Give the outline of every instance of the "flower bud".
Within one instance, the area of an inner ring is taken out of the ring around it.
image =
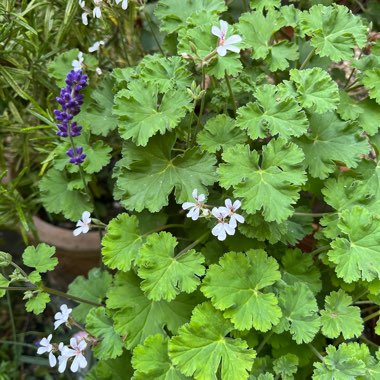
[[[0,252],[0,267],[7,267],[12,261],[12,256],[8,253],[1,251]]]

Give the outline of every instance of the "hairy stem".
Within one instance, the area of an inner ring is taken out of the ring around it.
[[[303,62],[300,67],[300,70],[304,69],[305,67],[309,62],[313,56],[315,52],[316,49],[314,47],[309,53]]]
[[[175,259],[177,259],[184,255],[185,254],[190,250],[200,243],[201,242],[208,236],[210,232],[208,231],[207,231],[192,243],[186,247],[175,256]]]
[[[324,360],[324,358],[313,345],[309,343],[308,345],[311,350],[319,359],[320,360],[323,362]]]

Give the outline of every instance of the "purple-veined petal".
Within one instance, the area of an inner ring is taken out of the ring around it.
[[[226,36],[228,29],[228,23],[226,21],[222,20],[220,20],[220,30],[223,36]]]
[[[224,56],[227,54],[227,49],[223,46],[219,46],[218,45],[217,50],[218,55],[223,57]]]
[[[221,211],[221,208],[218,208],[214,207],[211,211],[212,214],[215,218],[219,219],[223,217],[223,215]]]

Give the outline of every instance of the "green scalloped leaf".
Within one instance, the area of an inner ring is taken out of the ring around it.
[[[380,68],[375,68],[371,70],[366,70],[363,74],[361,81],[368,90],[370,98],[375,100],[379,105],[380,103]]]
[[[214,307],[224,312],[224,317],[232,319],[231,321],[238,330],[248,330],[252,328],[265,332],[271,329],[272,325],[276,325],[279,321],[282,314],[278,304],[277,296],[266,288],[272,285],[281,278],[278,265],[275,259],[270,257],[262,250],[250,250],[246,254],[233,252],[227,253],[221,258],[218,264],[214,264],[210,266],[204,279],[202,285],[201,290],[211,301]]]
[[[39,243],[36,247],[32,246],[28,246],[23,252],[22,257],[24,264],[29,267],[35,268],[38,272],[43,273],[54,270],[54,268],[58,265],[58,261],[57,257],[51,257],[56,253],[56,248],[48,245],[44,243]]]
[[[169,343],[169,357],[182,373],[188,376],[192,376],[196,380],[201,380],[216,379],[216,375],[219,367],[222,380],[243,380],[248,379],[250,370],[252,366],[256,354],[254,350],[250,349],[245,341],[241,339],[234,339],[226,336],[232,331],[233,327],[231,323],[225,319],[220,311],[215,310],[209,302],[206,302],[197,306],[194,310],[190,322],[182,326],[179,330],[177,336],[172,337]]]
[[[41,291],[38,292],[33,294],[33,296],[27,300],[26,304],[25,304],[27,312],[31,312],[37,315],[41,314],[46,308],[46,305],[50,302],[50,298],[49,294]],[[25,297],[25,295],[23,299],[27,299]]]

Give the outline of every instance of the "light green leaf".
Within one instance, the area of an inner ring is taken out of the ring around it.
[[[91,310],[87,316],[86,321],[86,328],[89,333],[97,338],[98,342],[93,348],[94,355],[100,360],[114,359],[122,354],[124,344],[121,337],[115,332],[112,319],[108,316],[105,307],[99,307]]]
[[[326,113],[322,115],[313,114],[310,119],[310,133],[300,138],[296,143],[301,147],[305,154],[305,160],[309,172],[312,177],[317,177],[324,179],[336,169],[336,162],[342,163],[351,168],[355,168],[360,161],[361,156],[369,152],[369,146],[367,141],[358,132],[356,127],[352,124],[340,120],[335,113]]]
[[[157,55],[148,55],[139,63],[140,73],[140,77],[146,82],[150,84],[154,84],[158,86],[158,91],[161,93],[165,93],[172,90],[183,89],[191,85],[191,73],[187,70],[186,65],[180,57],[161,57]]]
[[[249,146],[238,145],[225,151],[222,156],[226,163],[219,165],[220,185],[227,189],[233,186],[234,197],[242,199],[242,208],[249,213],[253,213],[262,209],[265,221],[272,221],[281,222],[287,219],[293,212],[293,205],[299,197],[300,187],[306,180],[303,164],[304,156],[301,150],[295,144],[279,139],[273,139],[263,148],[261,158],[256,151],[251,151]]]
[[[379,105],[380,103],[380,68],[373,68],[375,69],[365,71],[361,80],[365,87],[368,89],[370,98],[375,100]]]
[[[338,105],[337,112],[342,119],[346,121],[349,120],[356,120],[363,112],[363,110],[353,98],[349,96],[347,92],[346,92],[342,90],[339,91],[340,97],[340,104]]]
[[[114,313],[112,317],[114,321],[114,326],[117,333],[126,338],[125,340],[127,349],[131,349],[137,345],[142,344],[148,336],[157,334],[166,335],[165,328],[167,328],[171,333],[175,334],[180,326],[189,321],[191,312],[196,304],[199,303],[199,296],[195,293],[188,295],[180,295],[174,300],[170,302],[162,301],[150,301],[144,294],[140,287],[140,279],[132,272],[124,273],[120,272],[115,275],[114,284],[107,292],[107,309],[111,309]]]
[[[360,17],[354,16],[347,6],[335,5],[325,7],[321,3],[310,8],[308,12],[302,12],[300,16],[301,28],[302,32],[311,37],[311,45],[316,48],[316,53],[322,57],[328,56],[331,60],[338,62],[342,60],[350,60],[353,55],[353,49],[357,44],[361,49],[367,42],[367,30]]]
[[[76,277],[74,281],[68,286],[68,294],[80,297],[93,302],[101,303],[105,297],[106,293],[112,282],[112,275],[106,271],[99,268],[93,268],[88,273],[88,278],[81,276]],[[81,303],[73,309],[72,314],[73,318],[79,322],[84,323],[89,312],[94,306],[85,303]]]
[[[301,70],[295,69],[290,70],[290,78],[294,83],[297,91],[299,95],[297,99],[301,104],[304,107],[313,112],[322,113],[336,109],[340,100],[338,86],[336,82],[334,82],[328,73],[319,67]]]
[[[141,289],[146,293],[148,298],[157,301],[163,299],[169,301],[173,300],[180,292],[192,293],[197,288],[200,283],[200,277],[205,273],[204,260],[204,256],[194,250],[188,251],[180,257],[176,258],[174,254],[175,247],[178,245],[176,238],[169,233],[165,232],[157,234],[153,234],[148,237],[145,244],[141,247],[139,257],[137,261],[139,277],[143,279],[141,285]]]
[[[354,306],[350,306],[353,302],[351,297],[345,293],[342,289],[341,289],[336,292],[331,292],[329,296],[326,296],[325,303],[325,309],[320,312],[321,316],[322,332],[325,336],[332,339],[337,337],[342,333],[344,339],[348,339],[360,336],[360,335],[363,330],[363,322],[360,316],[361,311],[359,307]]]
[[[114,81],[111,76],[107,75],[99,84],[98,83],[95,90],[91,90],[89,97],[85,99],[84,103],[81,107],[81,112],[76,116],[75,120],[87,130],[96,135],[106,136],[117,127],[118,119],[112,113],[114,95],[112,89],[113,89]]]
[[[274,360],[273,365],[273,369],[277,376],[279,376],[283,380],[290,380],[294,379],[294,374],[297,372],[298,368],[299,361],[297,356],[292,354],[286,354]]]
[[[269,10],[275,8],[280,8],[281,6],[281,0],[250,0],[250,5],[252,9],[258,10],[262,10],[264,9]]]
[[[47,303],[51,302],[50,301],[50,295],[44,292],[37,292],[30,298],[28,300],[25,305],[26,307],[26,311],[28,312],[32,312],[36,315],[40,314],[45,310]]]
[[[133,378],[135,380],[145,380],[149,378],[159,380],[185,380],[190,378],[180,373],[179,370],[174,367],[168,355],[168,338],[161,335],[154,335],[147,338],[142,345],[138,345],[133,351],[132,364],[136,371]]]
[[[261,11],[245,13],[240,17],[237,28],[242,38],[242,45],[246,48],[252,49],[252,58],[257,59],[262,59],[266,58],[270,51],[270,42],[272,35],[286,25],[286,22],[280,12],[272,10],[267,13],[265,17]]]
[[[344,210],[338,223],[338,227],[345,237],[338,238],[331,243],[332,250],[328,251],[328,259],[337,265],[335,269],[338,277],[349,283],[360,279],[370,281],[380,278],[380,225],[378,217],[366,209],[359,206],[355,206],[350,210]]]
[[[206,186],[213,184],[217,178],[214,165],[216,161],[215,157],[206,152],[202,153],[195,147],[186,151],[182,154],[173,157],[171,151],[176,139],[174,134],[152,138],[147,148],[136,147],[132,144],[125,145],[123,152],[124,158],[121,162],[122,167],[117,176],[117,187],[119,192],[117,198],[121,199],[122,206],[140,212],[145,208],[152,212],[156,212],[168,204],[168,197],[174,188],[177,203],[182,203],[191,199],[192,190],[198,189],[199,193],[208,194]]]
[[[319,330],[320,326],[320,323],[318,315],[318,306],[315,298],[312,292],[306,284],[302,283],[296,283],[291,286],[287,286],[280,292],[279,303],[283,313],[280,323],[273,328],[276,333],[280,333],[284,331],[290,331],[293,339],[299,344],[303,342],[308,343],[312,341]]]
[[[339,345],[338,349],[330,344],[326,350],[327,355],[324,358],[323,362],[315,362],[314,365],[315,369],[313,375],[313,380],[328,380],[332,379],[341,380],[354,380],[358,378],[358,376],[364,376],[366,371],[364,362],[355,356],[354,344],[360,346],[356,343],[343,343]]]
[[[319,271],[314,262],[312,256],[305,254],[299,249],[287,249],[285,255],[282,256],[281,260],[284,268],[282,274],[282,278],[288,285],[292,285],[296,284],[300,282],[305,283],[314,294],[317,294],[322,289],[322,285]]]
[[[221,149],[225,150],[227,148],[244,142],[248,139],[245,133],[235,126],[235,120],[225,115],[218,115],[210,119],[209,119],[201,131],[197,136],[197,141],[201,148],[211,153],[214,153]]]
[[[177,365],[181,372],[188,376],[192,376],[196,380],[205,380],[216,379],[216,374],[220,366],[220,372],[222,380],[243,380],[248,379],[251,367],[256,354],[254,350],[248,348],[247,343],[241,339],[234,339],[227,336],[233,328],[232,324],[228,321],[224,319],[222,313],[214,309],[210,303],[207,302],[197,306],[194,310],[190,323],[186,324],[179,329],[178,336],[174,336],[169,343],[169,356],[174,364]]]
[[[133,261],[137,259],[142,242],[142,238],[139,229],[137,216],[131,216],[126,213],[122,213],[115,218],[108,224],[107,231],[102,240],[102,250],[103,262],[112,269],[118,269],[122,271],[128,271],[131,267]]]
[[[172,90],[163,94],[162,99],[159,99],[158,87],[154,84],[149,84],[136,80],[128,84],[129,89],[123,89],[116,94],[113,112],[119,119],[119,132],[122,138],[127,140],[130,139],[137,145],[146,146],[150,138],[158,133],[163,134],[167,131],[173,130],[191,108],[190,104],[192,100],[190,96],[185,89],[177,90]]]
[[[210,15],[216,15],[224,12],[227,8],[224,0],[183,0],[179,4],[177,0],[160,0],[155,10],[155,14],[161,22],[160,29],[169,33],[172,33],[186,26],[186,19],[197,14],[196,13],[206,9]]]
[[[380,117],[379,119],[380,111],[380,105],[373,101],[368,98],[358,103],[358,107],[360,107],[361,112],[357,120],[359,125],[367,134],[371,136],[376,134],[380,127]]]
[[[55,253],[55,247],[52,247],[44,243],[40,243],[36,247],[32,246],[28,246],[24,251],[22,255],[24,264],[29,267],[35,268],[39,273],[45,273],[54,269],[58,263],[58,259],[56,257],[52,257]]]
[[[280,70],[286,70],[289,66],[289,61],[294,61],[299,59],[298,46],[288,41],[282,41],[269,47],[269,55],[264,59],[268,62],[269,66],[269,70],[273,72]]]
[[[9,279],[8,281],[0,272],[0,287],[8,287],[10,283]],[[2,289],[0,289],[0,298],[4,296],[6,294],[6,290]]]
[[[69,190],[68,187],[70,181],[69,180],[65,173],[52,168],[44,175],[40,182],[39,186],[41,193],[41,200],[43,205],[48,212],[58,214],[62,213],[66,218],[72,221],[78,221],[85,210],[90,212],[93,210],[93,206],[87,195],[78,190]]]
[[[246,254],[231,252],[224,255],[220,260],[218,265],[214,264],[210,266],[204,279],[201,289],[205,296],[211,299],[213,306],[219,310],[224,311],[224,317],[230,318],[235,327],[239,330],[248,330],[252,328],[265,332],[278,323],[281,316],[281,310],[278,306],[278,301],[276,296],[266,288],[274,283],[281,278],[278,265],[275,259],[269,258],[263,250],[250,250]]]
[[[292,136],[299,136],[305,133],[308,127],[308,121],[305,113],[294,99],[290,97],[284,99],[278,95],[276,86],[270,85],[264,85],[257,88],[254,94],[256,101],[255,103],[249,103],[245,106],[238,109],[238,115],[236,123],[238,127],[247,130],[249,136],[253,139],[264,138],[270,135],[279,135],[286,140]]]

